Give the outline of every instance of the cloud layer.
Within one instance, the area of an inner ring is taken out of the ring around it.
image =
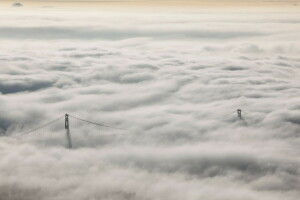
[[[0,33],[0,93],[0,134],[14,136],[60,116],[61,120],[35,134],[23,138],[1,137],[0,146],[0,199],[142,199],[191,200],[198,199],[295,200],[299,197],[300,185],[299,135],[300,127],[300,88],[299,27],[300,17],[297,13],[257,12],[248,13],[180,12],[138,12],[134,13],[118,12],[63,12],[56,8],[29,10],[21,9],[1,12]],[[65,149],[64,113],[126,129],[117,130],[90,125],[71,118],[70,123],[74,150]],[[236,108],[242,108],[243,119],[237,118]]]

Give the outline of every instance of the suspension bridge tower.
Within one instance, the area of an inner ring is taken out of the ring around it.
[[[68,148],[71,149],[72,149],[72,144],[70,132],[69,121],[69,115],[67,114],[65,114],[65,127],[67,140],[68,144]]]

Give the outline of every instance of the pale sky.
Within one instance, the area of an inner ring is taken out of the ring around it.
[[[284,5],[289,6],[297,6],[297,4],[300,4],[300,0],[2,0],[1,3],[14,2],[20,2],[24,4],[35,3],[43,3],[41,4],[50,3],[60,3],[60,4],[64,3],[83,4],[81,3],[88,4],[95,4],[93,3],[102,4],[129,4],[133,5],[146,4],[154,4],[152,5],[166,4],[170,5],[171,4],[175,5],[179,4],[190,5],[198,5],[221,6],[271,6],[269,5],[276,6],[280,6]]]

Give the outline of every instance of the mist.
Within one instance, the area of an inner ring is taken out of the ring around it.
[[[300,39],[300,14],[292,11],[258,10],[248,12],[219,10],[149,11],[111,10],[87,11],[71,10],[65,11],[60,8],[28,8],[24,7],[1,11],[0,34],[0,135],[0,199],[18,200],[107,199],[114,200],[137,199],[194,200],[198,199],[219,200],[223,199],[240,200],[297,200],[300,194],[300,161],[299,157],[300,133]],[[117,128],[101,127],[70,118],[70,129],[74,149],[66,148],[64,113]],[[54,119],[58,119],[54,124],[25,137],[17,136]],[[242,119],[237,116],[237,109],[242,109]]]

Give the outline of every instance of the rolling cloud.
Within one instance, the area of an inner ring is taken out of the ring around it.
[[[61,115],[61,120],[37,134],[22,138],[0,137],[0,199],[58,199],[164,199],[168,200],[197,199],[296,200],[300,194],[300,162],[299,158],[300,130],[300,92],[299,26],[300,16],[296,13],[257,12],[249,13],[205,13],[201,12],[169,13],[160,12],[150,13],[88,13],[80,12],[79,17],[75,12],[63,13],[54,9],[29,11],[24,8],[1,14],[4,20],[0,22],[0,93],[0,134],[6,136],[14,136]],[[64,113],[126,129],[120,130],[101,128],[70,119],[71,132],[74,145],[74,150],[65,149]],[[236,108],[242,108],[243,120],[239,119],[236,114]]]

